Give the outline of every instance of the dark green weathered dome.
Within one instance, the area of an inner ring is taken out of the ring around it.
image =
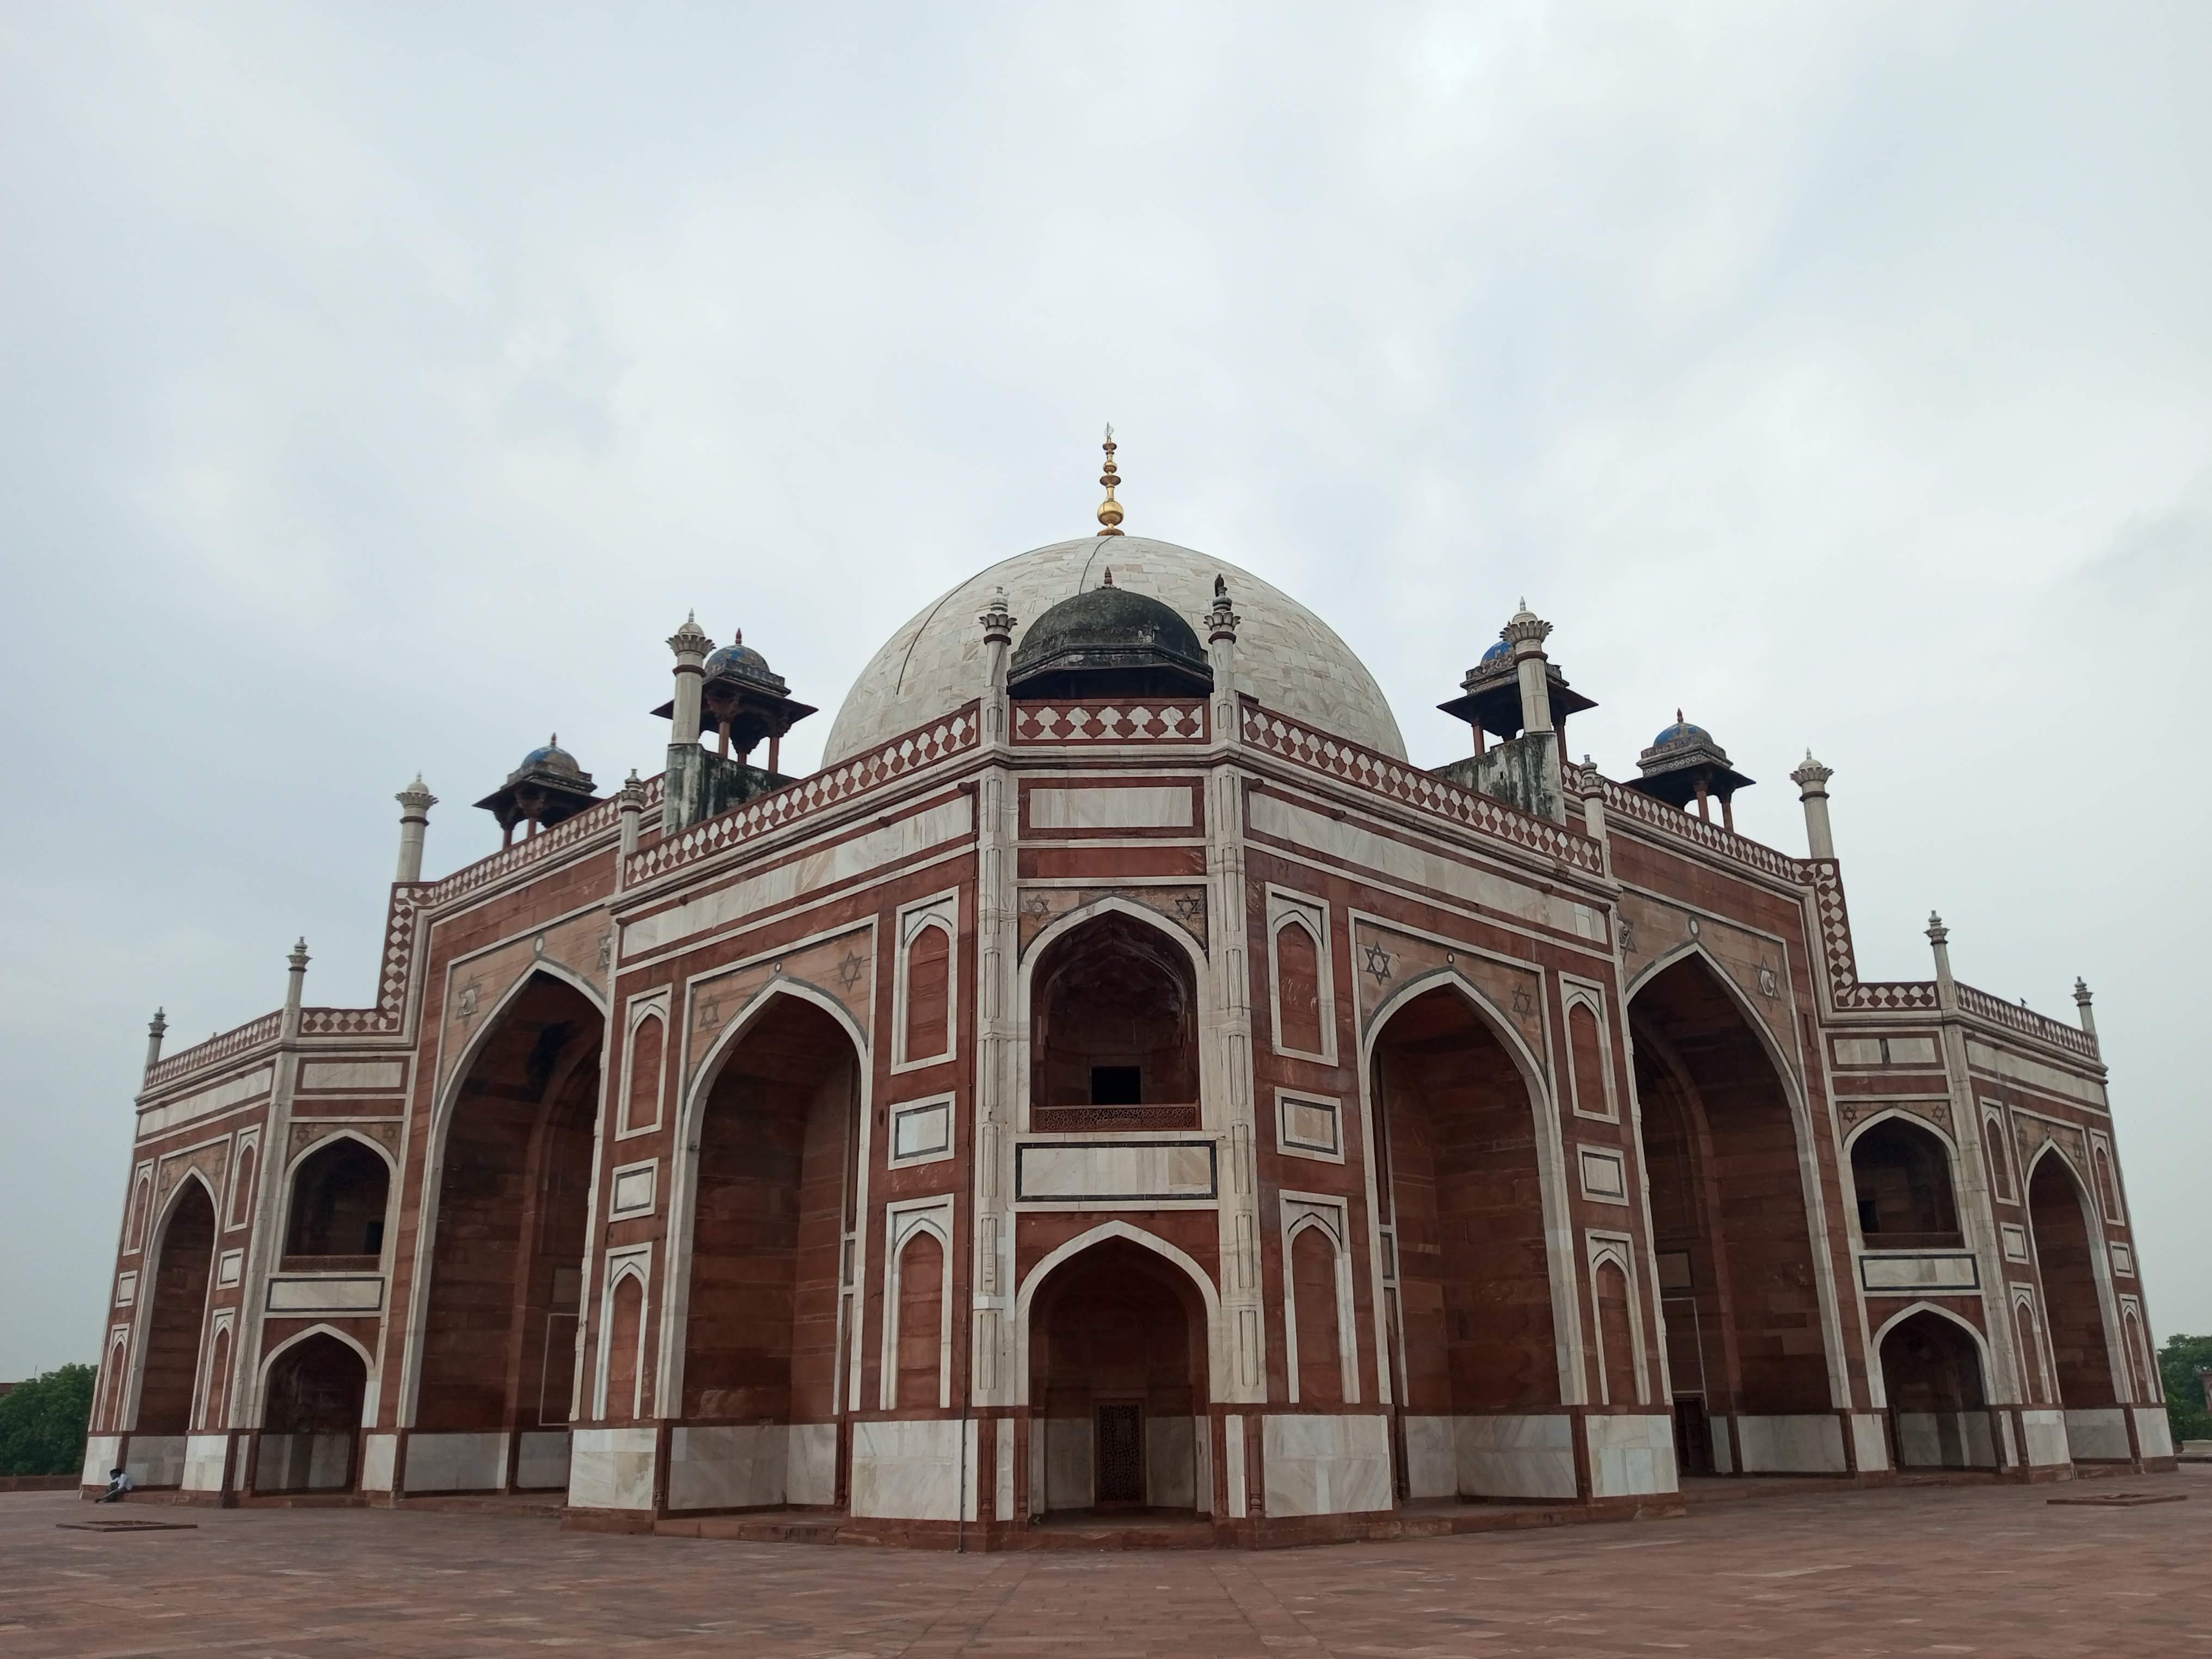
[[[1028,626],[1012,661],[1009,690],[1020,697],[1052,697],[1206,695],[1213,686],[1210,666],[1194,629],[1179,613],[1158,599],[1112,585],[1109,582],[1054,604]]]

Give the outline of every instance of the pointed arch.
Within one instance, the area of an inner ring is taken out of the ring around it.
[[[319,1322],[295,1333],[276,1344],[263,1356],[255,1371],[256,1397],[253,1402],[253,1424],[258,1427],[265,1401],[266,1383],[272,1366],[286,1352],[318,1335],[331,1337],[352,1350],[363,1364],[365,1373],[373,1386],[376,1368],[376,1358],[357,1338],[332,1324]]]
[[[1212,995],[1207,957],[1194,937],[1164,915],[1121,896],[1109,893],[1056,918],[1022,950],[1017,970],[1015,1071],[1020,1125],[1037,1128],[1039,1111],[1066,1109],[1124,1111],[1126,1127],[1155,1128],[1200,1127],[1220,1110],[1212,1045],[1202,1040]],[[1103,975],[1104,995],[1081,999],[1081,1013],[1056,1027],[1066,975],[1086,971]],[[1152,997],[1132,991],[1132,980],[1148,975],[1153,977]],[[1096,1127],[1096,1115],[1061,1123],[1063,1127]],[[1087,953],[1081,935],[1095,930],[1098,938]],[[1139,1116],[1147,1106],[1179,1109]],[[1164,1015],[1158,1006],[1164,1001],[1181,1012]]]
[[[1182,1272],[1196,1289],[1205,1313],[1210,1397],[1217,1401],[1227,1399],[1219,1294],[1211,1278],[1191,1256],[1170,1242],[1120,1218],[1105,1221],[1061,1243],[1039,1261],[1024,1278],[1014,1302],[1016,1406],[1030,1405],[1031,1316],[1035,1297],[1055,1269],[1095,1245],[1111,1239],[1125,1240],[1160,1256]]]
[[[604,1105],[604,1063],[610,1012],[605,992],[566,964],[538,954],[485,1011],[435,1089],[421,1180],[420,1206],[399,1376],[398,1421],[402,1427],[418,1428],[425,1373],[430,1359],[426,1337],[438,1291],[439,1243],[449,1200],[447,1180],[456,1113],[472,1077],[522,1004],[541,981],[581,998],[586,1012],[597,1023],[593,1040],[563,1045],[568,1059],[545,1075],[537,1106],[544,1115],[532,1133],[532,1145],[563,1109],[562,1099],[581,1068],[588,1064],[601,1073],[591,1101],[569,1103],[585,1116],[586,1201],[592,1133]],[[552,1307],[549,1291],[544,1305],[526,1299],[516,1309],[518,1320],[550,1344],[551,1323],[568,1316]],[[520,1247],[541,1253],[551,1248],[542,1240]],[[580,1291],[584,1248],[580,1238],[576,1255]],[[549,1284],[561,1284],[561,1269],[554,1265]],[[520,1340],[532,1345],[533,1332],[526,1328]],[[546,1287],[532,1285],[533,1297]]]
[[[2041,1294],[2041,1321],[2059,1406],[2074,1410],[2113,1404],[2130,1397],[2117,1296],[2111,1281],[2111,1261],[2093,1187],[2080,1166],[2054,1137],[2027,1162],[2023,1194]],[[2074,1201],[2070,1212],[2052,1194],[2051,1182],[2063,1182]],[[2052,1172],[2046,1181],[2046,1159]]]
[[[1918,1299],[1905,1305],[1881,1322],[1871,1335],[1874,1350],[1878,1356],[1888,1335],[1905,1321],[1917,1314],[1931,1314],[1958,1327],[1972,1340],[1985,1377],[1994,1376],[1992,1348],[1984,1333],[1953,1310],[1930,1301]],[[1887,1404],[1886,1400],[1875,1401],[1877,1405]]]
[[[209,1305],[214,1289],[214,1256],[221,1216],[213,1183],[198,1169],[187,1168],[158,1205],[149,1226],[140,1273],[139,1307],[126,1411],[121,1420],[137,1432],[154,1435],[189,1434],[198,1409]],[[208,1235],[203,1243],[173,1239],[173,1232],[187,1204],[196,1203],[205,1212]],[[158,1346],[164,1381],[157,1396],[161,1424],[149,1428],[142,1423],[149,1373],[155,1369]],[[198,1249],[198,1260],[172,1256],[173,1242],[181,1249]]]
[[[1498,1043],[1516,1070],[1526,1091],[1533,1131],[1559,1404],[1579,1405],[1589,1402],[1581,1353],[1583,1334],[1576,1261],[1556,1243],[1568,1236],[1570,1206],[1563,1138],[1550,1066],[1522,1034],[1509,1013],[1484,988],[1454,965],[1419,974],[1401,986],[1367,1016],[1360,1037],[1358,1072],[1364,1144],[1377,1146],[1376,1051],[1397,1014],[1429,993],[1447,989],[1463,1003],[1482,1030]],[[1370,1291],[1375,1352],[1386,1358],[1377,1367],[1382,1401],[1393,1401],[1391,1360],[1397,1345],[1391,1330],[1383,1271],[1386,1255],[1381,1234],[1386,1207],[1395,1218],[1396,1206],[1380,1204],[1370,1166],[1367,1209]]]
[[[1638,1004],[1670,975],[1692,963],[1696,983],[1709,988],[1738,1019],[1774,1085],[1796,1157],[1798,1177],[1794,1192],[1805,1221],[1802,1244],[1792,1231],[1787,1248],[1802,1250],[1813,1291],[1811,1314],[1820,1334],[1828,1410],[1848,1408],[1851,1396],[1843,1309],[1825,1194],[1823,1143],[1802,1079],[1778,1034],[1743,988],[1700,940],[1691,939],[1661,955],[1635,976],[1623,997],[1636,1073],[1638,1139],[1656,1202],[1661,1183],[1650,1151],[1657,1113],[1644,1098],[1644,1064],[1674,1079],[1694,1099],[1709,1094],[1708,1085],[1692,1078],[1680,1056],[1646,1010],[1647,1044],[1637,1037]],[[1813,1391],[1780,1375],[1794,1357],[1786,1340],[1764,1366],[1788,1403],[1784,1415],[1814,1409],[1799,1395]],[[1731,1396],[1741,1391],[1739,1336],[1732,1328],[1713,1332],[1727,1360],[1723,1374]],[[1727,1243],[1711,1217],[1699,1217],[1697,1232],[1709,1257],[1705,1272],[1710,1276],[1720,1255],[1712,1240]],[[1713,1369],[1701,1351],[1698,1360],[1709,1381]],[[1698,1291],[1701,1301],[1719,1294],[1717,1285]],[[1655,1244],[1662,1218],[1654,1212]],[[1707,1310],[1719,1327],[1717,1303]],[[1833,1153],[1837,1144],[1830,1136],[1825,1149]],[[1698,1182],[1710,1187],[1712,1178],[1701,1175]]]
[[[780,1009],[796,1006],[828,1018],[848,1044],[852,1087],[843,1176],[848,1217],[866,1214],[875,1063],[867,1036],[843,1001],[830,991],[800,977],[779,972],[757,990],[725,1024],[678,1087],[659,1334],[653,1351],[654,1389],[663,1415],[690,1416],[697,1391],[690,1370],[695,1284],[704,1260],[699,1249],[700,1185],[710,1105],[723,1076],[743,1047]],[[867,1253],[856,1243],[849,1284],[839,1285],[831,1365],[836,1396],[828,1407],[833,1413],[858,1407],[860,1322],[850,1311],[866,1306]],[[671,1017],[671,1039],[680,1048],[679,1029]],[[670,1064],[682,1066],[680,1052],[671,1055]]]

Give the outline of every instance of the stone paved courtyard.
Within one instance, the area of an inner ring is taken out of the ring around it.
[[[563,1534],[551,1520],[373,1510],[220,1511],[131,1505],[122,1516],[197,1522],[196,1530],[99,1535],[57,1523],[118,1515],[58,1494],[0,1495],[0,1653],[18,1659],[59,1656],[503,1656],[560,1647],[585,1652],[874,1659],[878,1656],[2212,1656],[2212,1466],[2172,1474],[2031,1488],[1978,1486],[1785,1494],[1695,1506],[1686,1520],[1264,1553],[1020,1553],[983,1556]],[[2124,1491],[2191,1493],[2190,1502],[2113,1510],[2051,1506],[2048,1498]]]

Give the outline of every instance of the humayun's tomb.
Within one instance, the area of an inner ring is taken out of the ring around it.
[[[309,1006],[300,948],[283,1008],[174,1054],[150,1036],[84,1480],[125,1465],[142,1490],[191,1503],[540,1505],[580,1528],[1022,1547],[1068,1520],[1154,1540],[1262,1545],[1671,1511],[1685,1476],[1815,1475],[1866,1485],[1935,1468],[2030,1480],[2172,1462],[2088,992],[2069,1024],[1956,980],[1938,921],[1926,981],[1860,979],[1820,763],[1802,763],[1803,855],[1735,834],[1731,798],[1750,783],[1710,732],[1675,718],[1621,781],[1567,758],[1566,724],[1594,703],[1547,656],[1550,625],[1522,607],[1442,708],[1470,726],[1469,753],[1433,770],[1413,765],[1376,681],[1324,623],[1258,577],[1185,548],[1121,533],[1110,443],[1101,532],[997,563],[931,604],[884,645],[846,696],[811,775],[779,772],[784,735],[812,714],[754,647],[677,629],[665,767],[605,792],[557,742],[533,750],[478,803],[501,827],[500,850],[434,880],[422,875],[429,791],[404,789],[397,877],[371,1005]]]

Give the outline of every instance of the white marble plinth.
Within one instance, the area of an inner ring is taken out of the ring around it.
[[[1455,1497],[1459,1493],[1459,1468],[1455,1449],[1457,1420],[1448,1416],[1407,1416],[1403,1421],[1408,1491],[1413,1500]]]
[[[1370,1512],[1394,1507],[1387,1419],[1369,1415],[1271,1414],[1263,1419],[1264,1512],[1270,1516]]]
[[[505,1431],[414,1433],[407,1440],[401,1489],[407,1492],[502,1491],[506,1486],[507,1438]]]
[[[2114,1407],[2065,1410],[2063,1415],[2070,1457],[2075,1461],[2126,1461],[2133,1455],[2125,1420],[2125,1407]]]
[[[1044,1507],[1048,1511],[1090,1509],[1094,1504],[1094,1424],[1088,1416],[1048,1419],[1042,1424],[1045,1454]]]
[[[1888,1445],[1882,1417],[1877,1413],[1854,1413],[1850,1420],[1857,1468],[1863,1472],[1887,1471],[1890,1467]]]
[[[1590,1415],[1583,1419],[1588,1437],[1594,1496],[1601,1498],[1650,1495],[1678,1490],[1671,1415]]]
[[[185,1463],[187,1437],[184,1436],[133,1436],[130,1439],[126,1463],[127,1472],[135,1486],[174,1486],[180,1484]]]
[[[121,1441],[118,1436],[92,1436],[88,1440],[81,1477],[82,1484],[105,1486],[110,1477],[110,1471],[117,1466]]]
[[[1193,1425],[1190,1418],[1147,1415],[1144,1423],[1146,1503],[1152,1507],[1181,1509],[1195,1507],[1195,1488]]]
[[[2154,1407],[2138,1407],[2134,1408],[2137,1437],[2142,1455],[2144,1458],[2173,1456],[2175,1449],[2171,1433],[2171,1420],[2164,1408]]]
[[[364,1438],[361,1485],[363,1492],[388,1492],[393,1489],[397,1464],[398,1437],[394,1433],[370,1434]]]
[[[656,1433],[648,1426],[574,1431],[572,1437],[568,1502],[572,1507],[588,1509],[648,1510],[652,1508],[655,1468]]]
[[[968,1423],[964,1461],[960,1420],[949,1419],[863,1422],[854,1425],[851,1510],[855,1516],[951,1521],[962,1516],[973,1520],[977,1480],[975,1425]]]
[[[668,1502],[672,1510],[751,1508],[779,1505],[787,1502],[790,1425],[677,1426],[671,1432]]]
[[[1577,1494],[1573,1445],[1573,1419],[1565,1415],[1534,1414],[1463,1416],[1455,1419],[1459,1494],[1468,1497],[1573,1499]]]
[[[2026,1444],[2026,1462],[2031,1467],[2046,1467],[2066,1464],[2071,1462],[2065,1413],[2053,1408],[2025,1408],[2019,1413]]]
[[[1833,1414],[1739,1415],[1732,1419],[1741,1473],[1846,1474],[1847,1468],[1841,1424]]]
[[[519,1437],[514,1481],[517,1490],[532,1491],[563,1490],[568,1486],[570,1447],[568,1431],[564,1430],[523,1431]]]

